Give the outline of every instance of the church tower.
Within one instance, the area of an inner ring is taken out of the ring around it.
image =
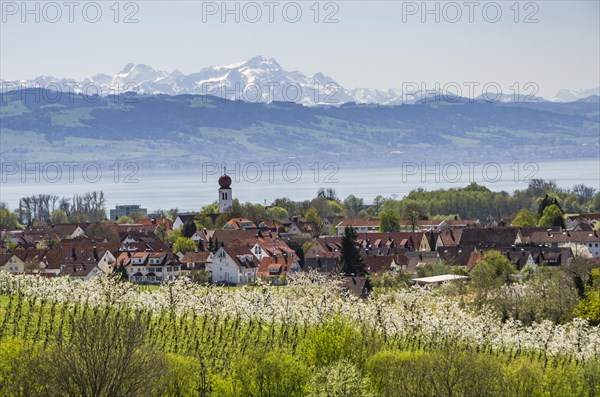
[[[232,191],[231,187],[232,179],[228,176],[224,169],[223,175],[219,178],[218,182],[220,186],[218,190],[219,194],[219,213],[224,213],[228,212],[232,204]]]

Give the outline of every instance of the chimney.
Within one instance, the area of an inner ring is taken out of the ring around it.
[[[275,263],[279,263],[278,262],[277,254],[274,255]]]
[[[95,260],[99,260],[98,256],[97,247],[95,246],[93,246],[93,256]]]

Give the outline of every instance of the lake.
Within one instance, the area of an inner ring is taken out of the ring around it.
[[[392,167],[361,168],[359,164],[349,167],[339,167],[334,164],[297,164],[292,159],[287,163],[227,163],[227,172],[233,179],[233,196],[242,202],[271,203],[275,198],[288,197],[297,201],[313,198],[320,187],[335,189],[340,199],[352,194],[371,202],[376,195],[400,198],[416,188],[431,190],[462,187],[473,181],[486,186],[494,191],[524,189],[533,177],[556,181],[559,186],[571,188],[576,184],[583,183],[600,191],[600,159],[505,164],[491,163],[418,163],[408,162]],[[217,200],[218,179],[222,168],[221,164],[207,163],[199,164],[197,169],[179,169],[141,170],[130,164],[101,165],[96,163],[76,166],[56,163],[52,166],[27,167],[12,163],[2,163],[0,201],[6,202],[11,209],[16,208],[20,197],[38,194],[49,194],[71,197],[76,194],[94,190],[102,190],[107,200],[107,210],[118,204],[139,204],[150,211],[176,207],[183,211],[197,210],[202,206]]]

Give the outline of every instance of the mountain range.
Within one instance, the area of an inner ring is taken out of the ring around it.
[[[436,101],[442,96],[449,98],[448,92],[444,93],[439,89],[422,89],[407,87],[411,89],[392,88],[385,90],[366,88],[345,88],[334,79],[322,73],[318,73],[309,76],[299,71],[289,71],[282,67],[275,59],[258,56],[244,62],[221,66],[213,66],[204,68],[198,72],[186,75],[177,70],[170,73],[155,69],[148,65],[129,63],[117,75],[98,74],[80,81],[69,78],[59,78],[51,76],[40,76],[31,80],[11,81],[0,80],[2,92],[30,88],[41,88],[56,91],[105,95],[123,94],[130,91],[142,95],[177,95],[188,94],[217,96],[225,99],[267,103],[275,101],[293,102],[308,106],[323,105],[339,105],[351,102],[362,104],[394,105]],[[583,90],[560,90],[551,101],[568,102],[580,100],[595,101],[594,97],[600,95],[600,88]],[[523,95],[504,94],[499,99],[493,95],[492,100],[505,103],[516,102],[545,102],[549,100],[536,96],[527,97]],[[459,97],[451,98],[454,102],[477,101],[485,101],[489,99],[481,96],[473,99]],[[468,87],[462,87],[466,93]]]
[[[442,101],[393,106],[349,103],[338,106],[308,106],[287,102],[254,103],[228,100],[215,96],[185,94],[175,95],[139,95],[129,93],[117,96],[56,95],[55,91],[29,89],[0,93],[0,157],[5,161],[65,162],[70,161],[136,162],[140,167],[186,167],[199,170],[201,161],[235,162],[296,161],[302,164],[334,162],[359,167],[383,164],[390,167],[401,167],[403,161],[425,161],[431,166],[445,162],[530,162],[563,159],[598,158],[599,149],[600,114],[598,101],[519,103],[454,102]]]

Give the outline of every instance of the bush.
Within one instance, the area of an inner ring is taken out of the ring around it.
[[[310,380],[308,397],[370,397],[367,384],[363,380],[359,371],[349,360],[340,360],[328,366],[318,368]]]
[[[289,354],[282,351],[272,351],[263,355],[257,350],[247,356],[232,360],[232,364],[228,375],[215,377],[213,396],[228,397],[302,397],[306,395],[306,381],[308,374],[306,366]]]

